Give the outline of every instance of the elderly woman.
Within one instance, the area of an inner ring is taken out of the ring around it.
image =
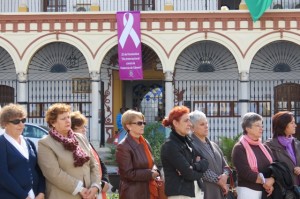
[[[271,150],[273,154],[275,160],[287,163],[288,167],[292,174],[294,185],[300,185],[299,179],[300,171],[300,143],[297,139],[293,137],[296,131],[296,126],[295,119],[293,113],[286,111],[282,111],[275,114],[272,118],[272,123],[273,137],[265,143]]]
[[[165,193],[169,199],[186,199],[195,198],[199,199],[203,198],[203,193],[200,188],[201,184],[201,178],[208,167],[208,161],[204,159],[197,152],[193,147],[191,140],[188,135],[191,130],[191,123],[189,114],[190,112],[188,108],[184,106],[176,106],[170,111],[169,116],[162,121],[163,126],[171,128],[171,132],[169,137],[163,145],[161,151],[161,159],[163,167],[165,178]]]
[[[105,165],[101,159],[97,152],[91,143],[90,144],[94,157],[99,165],[100,165],[99,169],[99,173],[101,177],[101,182],[102,182],[101,186],[102,190],[101,194],[99,194],[97,199],[106,199],[106,192],[108,191],[109,187],[109,183],[107,169]],[[86,117],[78,111],[76,111],[71,113],[71,127],[74,132],[84,134],[82,135],[86,135],[86,126],[88,121]]]
[[[235,167],[237,171],[238,179],[238,188],[237,186],[238,199],[261,199],[263,194],[262,195],[264,188],[269,196],[271,195],[274,189],[273,185],[275,181],[273,177],[264,176],[263,171],[266,170],[273,161],[270,149],[268,149],[261,143],[261,139],[263,131],[263,120],[261,116],[257,113],[249,112],[244,115],[242,120],[242,124],[243,134],[240,139],[235,145],[232,152],[232,160]]]
[[[74,133],[71,128],[71,122],[70,113],[71,109],[69,105],[58,103],[49,107],[46,113],[46,121],[50,128],[49,135],[39,141],[38,146],[38,162],[43,173],[46,179],[46,199],[78,199],[82,198],[87,199],[94,199],[96,194],[101,190],[101,180],[99,174],[99,168],[86,137],[83,135],[78,133]]]
[[[206,116],[203,112],[195,110],[197,111],[192,112],[189,114],[192,125],[192,132],[193,132],[191,136],[193,140],[193,146],[199,153],[203,153],[203,157],[208,160],[209,164],[208,170],[204,174],[203,178],[204,182],[204,199],[224,199],[224,195],[226,195],[228,191],[227,184],[227,178],[231,171],[229,168],[221,150],[216,143],[212,142],[208,139],[208,124]]]
[[[0,199],[44,199],[45,184],[45,180],[37,163],[37,154],[35,146],[30,140],[23,138],[22,133],[25,125],[27,113],[21,105],[15,104],[10,104],[3,107],[0,113],[0,124],[4,129],[4,134],[0,136]]]
[[[124,128],[128,133],[126,137],[117,145],[116,158],[118,164],[120,176],[120,199],[153,199],[157,198],[158,194],[156,184],[154,180],[159,174],[155,166],[149,143],[142,136],[144,132],[144,128],[146,124],[144,115],[140,112],[129,110],[122,114],[122,124]]]

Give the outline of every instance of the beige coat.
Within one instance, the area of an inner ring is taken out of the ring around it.
[[[49,135],[43,139],[39,141],[38,146],[38,163],[46,179],[46,188],[45,199],[80,199],[80,194],[72,195],[77,185],[80,180],[83,182],[85,187],[88,188],[94,183],[100,184],[101,180],[99,173],[99,166],[95,160],[87,140],[83,135],[75,133],[76,139],[78,140],[80,147],[90,156],[90,160],[80,167],[75,167],[73,163],[74,163],[73,155],[71,151],[66,150],[61,143],[55,140]]]

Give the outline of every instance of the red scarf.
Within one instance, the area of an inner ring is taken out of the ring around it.
[[[143,145],[144,149],[148,162],[148,168],[152,170],[152,169],[154,165],[152,154],[150,150],[146,141],[143,136],[140,136],[138,139],[134,138],[136,141]],[[150,195],[150,199],[158,199],[158,191],[156,181],[152,179],[151,181],[150,179],[149,185]]]
[[[67,135],[67,137],[65,137],[61,134],[56,131],[55,129],[51,129],[49,132],[50,136],[57,141],[63,144],[64,148],[67,150],[71,151],[73,154],[74,162],[74,166],[77,167],[81,166],[88,161],[89,161],[90,157],[85,153],[79,145],[78,141],[76,139],[75,135],[72,130],[69,131]]]

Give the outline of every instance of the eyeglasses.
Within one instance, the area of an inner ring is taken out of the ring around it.
[[[25,123],[26,122],[26,118],[22,118],[24,119],[17,119],[10,121],[9,122],[16,125],[20,123],[20,122]]]
[[[259,124],[255,124],[251,125],[259,128],[264,128],[264,126]]]
[[[146,122],[139,121],[137,122],[133,122],[130,124],[135,124],[139,126],[146,125]]]

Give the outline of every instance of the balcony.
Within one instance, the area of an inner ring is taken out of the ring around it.
[[[28,7],[29,12],[85,12],[90,11],[91,6],[94,5],[100,6],[100,10],[109,12],[124,11],[131,11],[135,10],[146,11],[164,11],[164,5],[171,3],[174,7],[174,11],[210,11],[219,10],[223,6],[227,6],[230,10],[234,10],[238,9],[241,0],[8,0],[0,0],[0,13],[10,13],[17,12],[20,5],[24,5]],[[300,9],[300,0],[274,0],[269,9]]]

